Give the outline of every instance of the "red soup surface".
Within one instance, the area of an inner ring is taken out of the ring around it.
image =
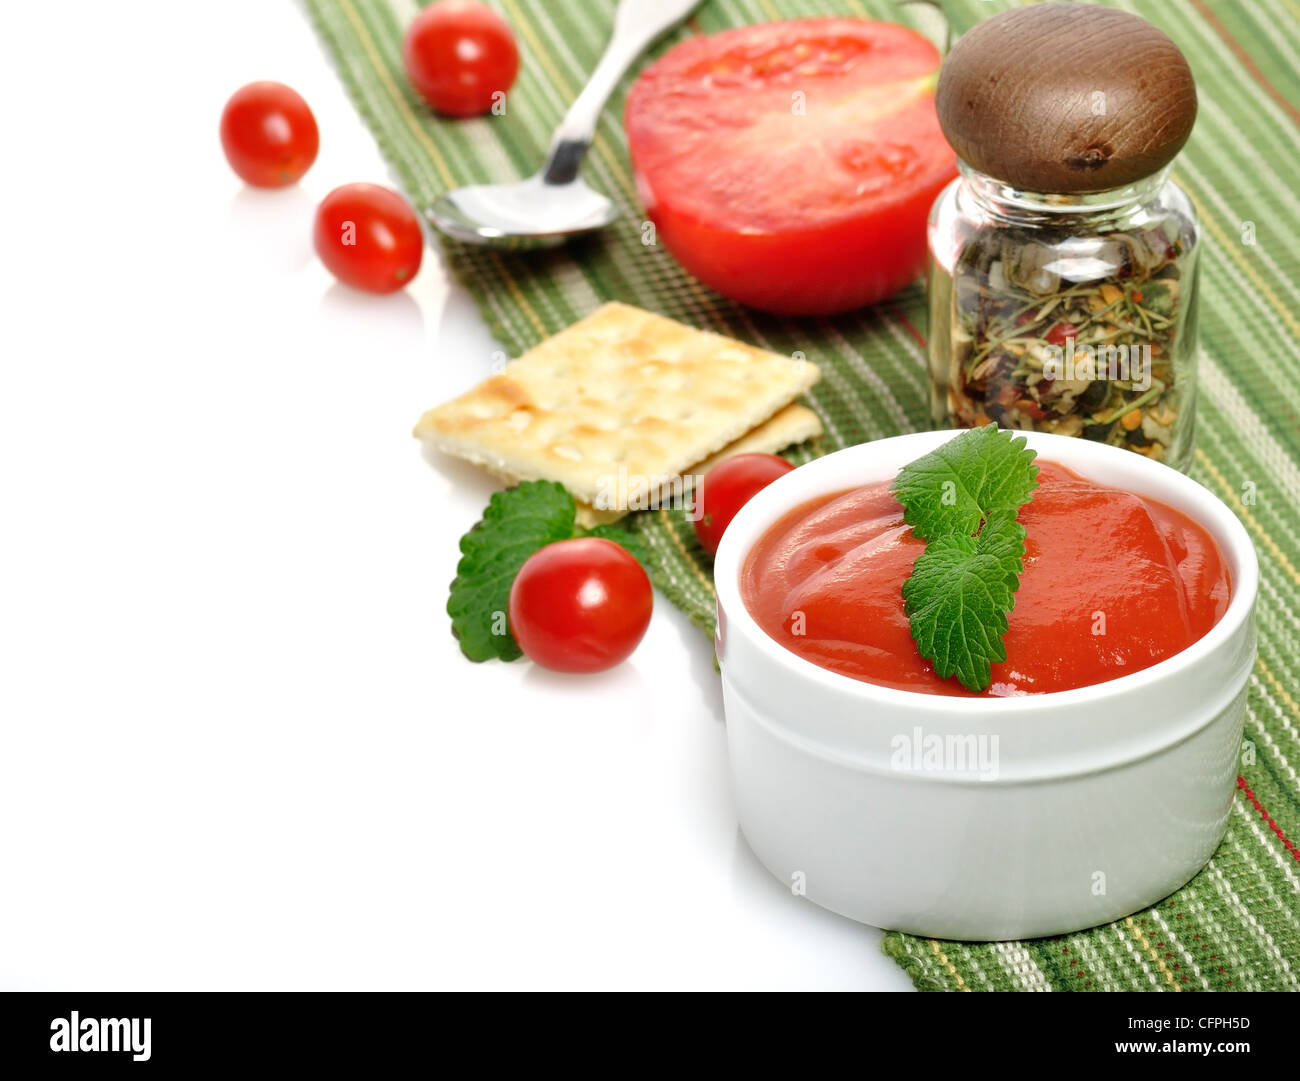
[[[1185,649],[1209,631],[1228,608],[1231,583],[1221,554],[1208,532],[1184,514],[1157,501],[1090,482],[1060,465],[1040,461],[1040,486],[1018,517],[1027,531],[1025,568],[1004,639],[1008,661],[992,666],[993,682],[984,695],[1003,696],[1061,691],[1100,683],[1150,666]],[[812,500],[785,515],[761,537],[744,563],[740,586],[745,605],[765,632],[790,651],[824,668],[877,685],[932,694],[971,695],[954,679],[941,679],[917,652],[903,608],[901,589],[925,543],[912,535],[887,481]]]

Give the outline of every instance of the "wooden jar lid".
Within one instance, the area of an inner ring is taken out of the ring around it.
[[[1183,53],[1164,33],[1136,15],[1086,3],[1049,2],[1010,10],[986,19],[960,38],[944,62],[935,98],[941,128],[958,156],[972,167],[1021,190],[1051,193],[1082,193],[1122,187],[1153,174],[1173,159],[1190,135],[1197,109],[1194,80]]]

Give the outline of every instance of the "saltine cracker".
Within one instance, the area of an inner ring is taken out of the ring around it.
[[[413,434],[437,449],[467,459],[513,480],[548,479],[562,483],[580,504],[595,508],[613,478],[621,474],[645,478],[651,488],[663,490],[779,413],[820,378],[817,366],[805,360],[782,356],[613,301],[522,355],[468,392],[425,413]],[[811,432],[816,415],[806,410],[781,421],[792,430]]]

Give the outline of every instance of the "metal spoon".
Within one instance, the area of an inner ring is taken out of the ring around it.
[[[613,34],[588,83],[578,95],[553,136],[545,164],[538,173],[522,181],[492,185],[472,185],[451,190],[438,197],[425,213],[435,227],[451,238],[473,244],[504,248],[546,247],[560,244],[569,237],[602,228],[614,220],[618,210],[609,199],[592,189],[579,177],[579,165],[592,141],[603,106],[625,71],[652,41],[696,7],[701,0],[622,0],[616,12]]]

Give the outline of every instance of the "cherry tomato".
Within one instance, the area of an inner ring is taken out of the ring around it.
[[[355,288],[376,293],[389,293],[402,288],[414,277],[422,261],[423,235],[415,214],[402,196],[387,188],[369,183],[353,183],[336,188],[326,196],[317,209],[314,228],[314,247],[323,263],[340,281]]]
[[[421,11],[408,27],[403,46],[404,65],[412,85],[433,108],[449,116],[464,117],[484,113],[494,105],[494,93],[508,91],[515,78],[520,58],[510,25],[495,11],[472,0],[440,0]]]
[[[955,156],[939,128],[933,97],[940,56],[927,40],[907,27],[858,19],[811,19],[755,25],[685,40],[646,69],[629,92],[626,127],[639,194],[663,244],[689,272],[724,295],[753,307],[794,314],[820,314],[848,310],[883,299],[918,276],[926,260],[927,212],[941,189],[956,175]]]
[[[740,509],[759,491],[778,478],[794,469],[791,463],[775,455],[748,452],[728,458],[712,468],[700,482],[701,490],[696,493],[702,513],[694,524],[699,543],[709,554],[716,554],[724,532]]]
[[[603,538],[588,537],[552,543],[528,557],[512,584],[508,608],[509,627],[521,649],[535,663],[554,670],[566,672],[597,672],[618,664],[633,652],[649,625],[653,605],[650,581],[638,561],[620,545]]]
[[[319,135],[315,119],[307,103],[296,91],[278,82],[260,81],[241,87],[228,101],[221,116],[220,133],[224,153],[234,172],[250,185],[269,188],[281,187],[296,182],[312,165],[318,153]]]

